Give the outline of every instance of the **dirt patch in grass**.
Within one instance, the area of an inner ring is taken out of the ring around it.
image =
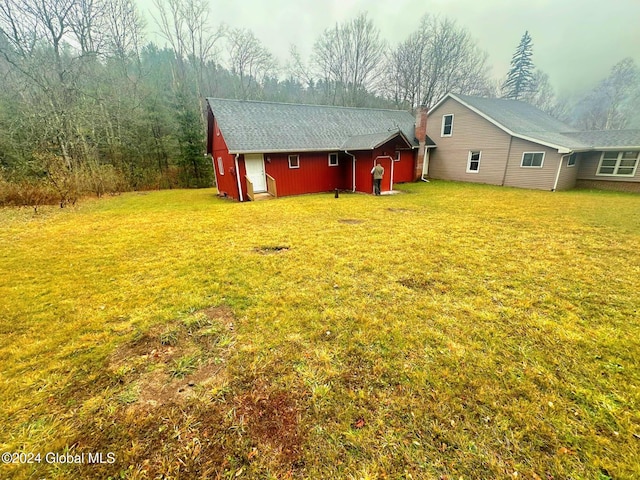
[[[289,246],[281,245],[275,245],[271,246],[265,246],[255,247],[254,250],[256,253],[263,254],[276,254],[281,252],[288,251],[290,247]]]
[[[270,392],[262,388],[256,388],[255,390],[242,396],[237,399],[237,415],[242,417],[252,436],[256,438],[260,443],[267,444],[280,459],[283,464],[299,465],[302,451],[303,435],[300,430],[299,421],[299,412],[298,403],[293,395],[287,392]]]
[[[113,353],[108,370],[117,382],[124,385],[122,401],[137,409],[142,405],[155,407],[176,402],[193,395],[198,389],[209,388],[223,384],[226,379],[226,362],[230,347],[234,344],[233,335],[235,320],[231,309],[221,306],[214,306],[193,313],[169,326],[156,327],[136,340],[122,346]]]
[[[212,321],[218,321],[231,331],[233,331],[235,324],[235,317],[232,311],[229,307],[223,306],[214,306],[201,310],[200,312],[208,317]]]
[[[75,452],[87,452],[104,450],[107,444],[110,451],[117,452],[115,464],[71,465],[69,473],[71,478],[87,478],[87,472],[91,471],[91,478],[221,478],[222,472],[237,471],[233,464],[241,464],[243,460],[229,455],[229,451],[240,451],[248,449],[235,437],[226,435],[230,424],[221,405],[212,404],[205,409],[196,404],[179,405],[173,403],[156,407],[147,407],[132,411],[118,411],[112,417],[110,423],[99,429],[85,429],[79,433],[74,446]],[[128,443],[113,445],[113,439],[131,438]]]
[[[364,223],[364,221],[363,220],[355,219],[340,219],[337,221],[344,224],[355,225]]]
[[[408,277],[397,280],[399,284],[410,289],[420,291],[432,291],[444,293],[449,290],[450,286],[447,281],[440,278],[430,277],[419,277],[416,276],[412,277]]]
[[[204,388],[211,388],[217,385],[222,385],[226,378],[226,365],[210,362],[196,368],[193,373],[187,375],[183,378],[175,378],[163,370],[156,370],[142,375],[136,383],[139,395],[136,401],[131,408],[138,408],[143,405],[148,405],[152,407],[180,402],[185,399],[195,396]]]
[[[99,451],[109,444],[110,451],[126,452],[119,457],[117,464],[97,466],[92,472],[104,478],[121,475],[128,465],[136,465],[138,478],[210,478],[235,477],[248,472],[261,472],[265,464],[284,474],[293,475],[294,470],[303,468],[303,443],[305,437],[300,427],[302,397],[294,393],[272,389],[267,385],[233,383],[227,365],[235,340],[233,333],[235,318],[231,310],[224,307],[209,307],[177,320],[174,325],[155,328],[139,338],[121,347],[112,356],[109,368],[112,377],[122,370],[110,406],[78,425],[78,434],[73,443],[77,451]],[[180,377],[175,374],[181,364],[193,366]],[[79,468],[72,473],[80,475],[83,471]],[[171,340],[171,345],[164,344],[162,339]],[[113,438],[122,443],[114,445]]]
[[[76,426],[77,436],[71,444],[78,451],[102,451],[108,444],[111,451],[120,451],[117,464],[96,467],[92,472],[104,479],[128,465],[136,465],[141,478],[176,478],[184,475],[188,478],[205,478],[233,468],[224,443],[241,443],[246,440],[226,436],[235,419],[227,415],[229,406],[225,405],[228,379],[227,362],[236,340],[233,334],[235,319],[231,310],[226,307],[215,306],[178,317],[172,324],[156,327],[134,340],[118,348],[111,356],[106,375],[111,386],[105,394],[94,390],[94,402],[101,398],[104,406],[90,415],[79,418]],[[234,444],[233,451],[242,451],[247,449]],[[114,439],[125,443],[113,444]]]
[[[160,338],[162,329],[156,328],[133,341],[125,344],[118,348],[111,356],[110,365],[113,368],[117,368],[131,362],[132,359],[139,360],[147,360],[151,361],[158,360],[167,360],[175,357],[176,349],[168,345],[162,345]]]
[[[398,280],[399,284],[411,289],[416,290],[427,290],[433,287],[435,283],[434,279],[428,278],[424,278],[408,277],[410,278],[405,278]]]
[[[390,207],[386,209],[388,210],[388,211],[396,213],[402,213],[411,212],[412,210],[404,208],[394,208]]]

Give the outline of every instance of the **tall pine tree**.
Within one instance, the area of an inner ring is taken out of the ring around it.
[[[522,37],[520,42],[511,60],[511,67],[506,80],[502,86],[502,97],[506,98],[518,100],[533,92],[535,88],[534,73],[534,66],[531,59],[532,55],[532,40],[527,30]]]

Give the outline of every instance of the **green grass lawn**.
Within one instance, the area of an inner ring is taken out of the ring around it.
[[[0,465],[0,478],[79,478],[148,479],[164,478],[529,479],[640,479],[640,199],[639,195],[583,191],[553,193],[444,182],[403,185],[406,194],[379,197],[357,194],[322,194],[243,204],[217,199],[214,190],[133,193],[101,200],[86,200],[74,209],[0,210],[0,451],[31,453],[36,463]],[[84,464],[63,463],[46,452],[81,456]]]

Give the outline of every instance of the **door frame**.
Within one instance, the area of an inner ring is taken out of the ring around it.
[[[264,154],[245,154],[244,157],[245,165],[245,169],[247,177],[249,177],[249,168],[248,166],[250,162],[261,162],[262,172],[262,185],[256,185],[252,179],[254,189],[254,193],[262,193],[267,192],[266,172],[264,158]]]
[[[384,173],[380,188],[381,192],[388,192],[393,190],[393,180],[394,160],[391,156],[385,155],[381,155],[374,158],[373,167],[379,162],[384,169]],[[387,160],[389,163],[387,166]]]

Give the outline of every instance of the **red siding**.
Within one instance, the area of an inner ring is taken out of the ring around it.
[[[338,166],[329,166],[328,158],[329,152],[316,152],[306,153],[292,152],[287,154],[277,153],[264,153],[265,172],[276,180],[278,196],[284,196],[332,191],[336,188],[343,190],[353,190],[353,158],[344,152],[338,152]],[[239,200],[238,188],[235,167],[235,155],[229,153],[226,143],[215,118],[210,116],[207,147],[211,154],[216,175],[217,187],[219,194]],[[392,141],[373,151],[350,152],[356,156],[356,192],[373,193],[373,183],[371,171],[377,156],[385,170],[382,186],[383,191],[390,190],[391,174],[391,162],[397,148],[407,148],[396,140]],[[413,171],[415,167],[415,150],[400,150],[400,161],[393,161],[393,176],[394,183],[413,181]],[[241,154],[238,159],[238,166],[243,200],[247,201],[244,158]],[[289,168],[288,157],[290,155],[299,154],[299,168]],[[220,165],[219,158],[222,163],[222,171]]]
[[[265,172],[276,180],[278,196],[282,196],[333,191],[336,188],[345,188],[341,175],[346,161],[339,156],[339,166],[328,166],[328,152],[299,153],[292,152],[288,154],[265,154]],[[288,155],[299,155],[299,168],[289,168]]]
[[[415,166],[416,150],[399,150],[408,147],[397,138],[372,151],[372,159],[379,161],[385,170],[381,186],[381,191],[389,191],[391,187],[392,161],[393,161],[393,180],[394,186],[398,183],[413,181]],[[391,160],[396,156],[396,151],[400,152],[400,161]],[[369,170],[369,174],[374,165],[372,160]]]
[[[400,160],[394,163],[394,184],[397,183],[410,182],[414,180],[414,176],[417,150],[400,150]]]
[[[371,151],[355,152],[356,158],[356,191],[367,193],[373,193],[373,178],[371,172],[374,165]]]
[[[211,135],[210,140],[212,159],[215,171],[218,191],[220,195],[228,196],[237,200],[239,200],[237,183],[235,173],[235,156],[230,154],[223,136],[218,127],[216,119],[213,120],[213,128],[209,130]],[[223,168],[221,172],[219,158],[222,159]]]

